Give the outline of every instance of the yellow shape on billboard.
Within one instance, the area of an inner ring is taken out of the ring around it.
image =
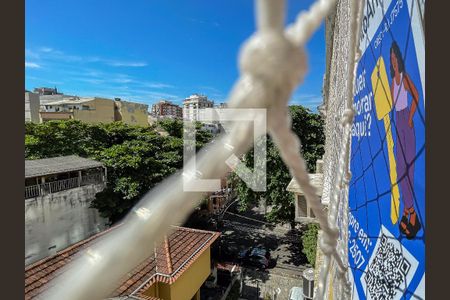
[[[371,79],[372,85],[377,118],[379,120],[383,119],[386,133],[386,138],[389,162],[391,187],[392,187],[391,196],[391,220],[393,224],[397,223],[399,216],[399,203],[400,195],[397,180],[397,175],[396,162],[394,152],[394,144],[392,134],[390,117],[389,113],[392,109],[393,105],[393,101],[385,65],[383,58],[380,56],[373,71],[372,70]]]

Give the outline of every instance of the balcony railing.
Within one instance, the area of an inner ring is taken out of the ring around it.
[[[31,186],[26,186],[25,189],[25,199],[37,197],[40,195],[40,189],[39,185],[35,185]]]
[[[104,178],[102,173],[95,173],[89,175],[61,180],[45,183],[29,186],[25,186],[25,199],[27,199],[45,195],[71,189],[82,186],[94,184],[100,184],[104,182]]]
[[[81,177],[81,184],[82,186],[85,185],[102,183],[104,181],[103,178],[103,174],[101,173],[93,173],[95,174],[86,175]]]

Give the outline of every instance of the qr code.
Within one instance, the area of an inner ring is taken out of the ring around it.
[[[382,234],[381,238],[381,242],[374,258],[370,264],[364,278],[367,285],[367,291],[370,296],[370,299],[379,300],[392,300],[399,290],[403,290],[408,273],[411,268],[411,263],[404,257],[402,252],[392,243],[386,235]]]

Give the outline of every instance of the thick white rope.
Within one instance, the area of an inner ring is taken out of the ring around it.
[[[307,200],[319,222],[324,233],[321,243],[322,249],[328,258],[333,256],[341,271],[347,267],[336,250],[338,231],[334,224],[329,223],[313,187],[310,183],[304,160],[299,152],[300,142],[298,138],[290,129],[291,122],[287,107],[293,89],[302,81],[307,69],[304,45],[335,4],[335,0],[319,0],[305,13],[301,13],[295,23],[283,33],[284,9],[285,1],[257,0],[257,17],[258,31],[245,43],[240,56],[241,77],[237,82],[230,96],[229,103],[230,108],[268,108],[268,128],[293,176],[303,188]],[[183,193],[183,178],[177,174],[170,177],[147,194],[125,220],[121,226],[106,236],[94,246],[89,248],[67,271],[54,281],[55,285],[44,295],[44,299],[102,299],[113,291],[126,272],[151,255],[152,249],[148,246],[160,241],[171,225],[183,222],[201,198],[202,194],[197,192]],[[202,178],[221,178],[227,171],[226,165],[214,162],[224,161],[232,154],[239,155],[249,150],[252,130],[247,124],[234,124],[230,133],[202,151],[197,157],[197,168]],[[190,177],[186,180],[195,179]]]

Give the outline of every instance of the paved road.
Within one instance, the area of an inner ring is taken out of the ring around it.
[[[291,230],[282,226],[274,226],[264,221],[263,217],[254,212],[252,212],[242,215],[236,212],[226,212],[224,218],[224,224],[222,232],[222,247],[241,249],[253,245],[262,244],[271,250],[271,255],[276,261],[276,265],[266,271],[244,268],[244,282],[243,297],[246,299],[257,299],[257,292],[262,300],[266,292],[272,294],[274,289],[280,288],[281,292],[276,299],[287,299],[291,287],[296,286],[302,286],[301,274],[306,267],[306,258],[301,250],[300,233],[298,230]]]

